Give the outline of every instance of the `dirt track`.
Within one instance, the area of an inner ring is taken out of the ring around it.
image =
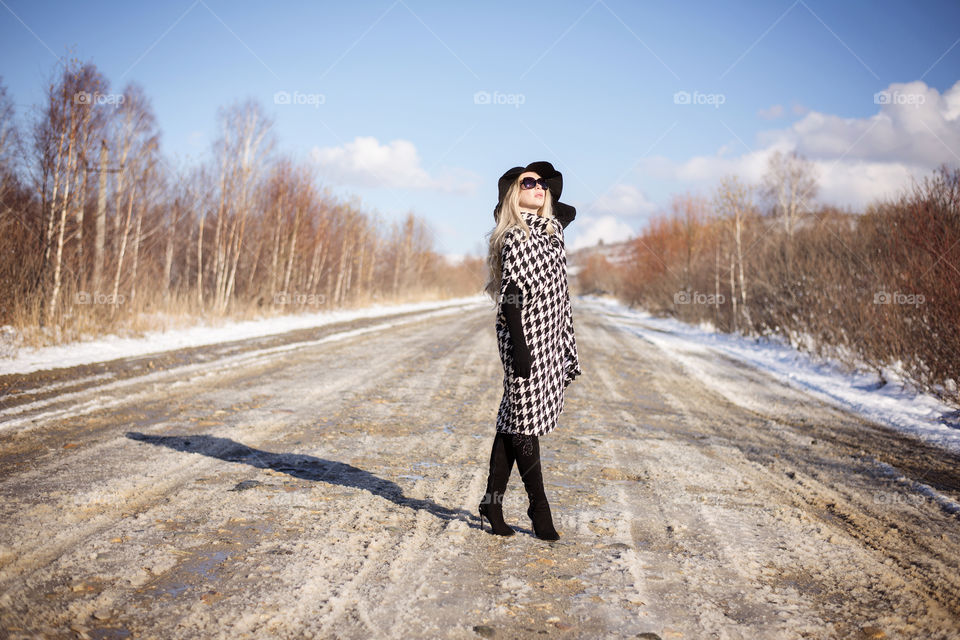
[[[286,339],[150,359],[70,372],[0,380],[0,389],[15,390],[0,406],[0,637],[188,638],[547,637],[747,638],[954,638],[960,636],[960,527],[960,458],[835,409],[730,361],[704,363],[736,380],[749,409],[699,382],[664,351],[627,330],[628,322],[584,301],[573,301],[583,373],[570,387],[558,430],[542,438],[545,480],[562,540],[550,544],[532,537],[522,487],[514,471],[504,509],[519,535],[505,539],[479,531],[477,513],[502,385],[490,310],[482,305],[423,317],[407,313],[398,325],[377,329],[390,319],[360,322]],[[947,498],[921,491],[927,484]]]

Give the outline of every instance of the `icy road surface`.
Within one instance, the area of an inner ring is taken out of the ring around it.
[[[483,492],[502,379],[489,304],[363,319],[268,337],[0,379],[0,637],[181,638],[886,638],[957,638],[960,632],[960,455],[845,412],[743,363],[671,340],[644,339],[656,326],[637,331],[601,305],[574,300],[574,316],[583,373],[570,387],[558,430],[541,438],[545,480],[561,539],[551,543],[533,538],[516,470],[508,488],[504,513],[519,535],[504,539],[480,530],[475,508]]]

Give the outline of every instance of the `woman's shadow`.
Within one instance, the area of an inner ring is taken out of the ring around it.
[[[197,453],[230,462],[238,462],[262,469],[271,469],[300,479],[362,489],[407,508],[424,510],[443,520],[459,520],[467,522],[472,528],[478,526],[471,521],[473,515],[461,509],[453,510],[428,500],[405,497],[401,487],[395,483],[348,464],[303,454],[277,453],[255,449],[227,438],[203,435],[163,436],[150,435],[137,432],[126,432],[127,438],[190,453]]]

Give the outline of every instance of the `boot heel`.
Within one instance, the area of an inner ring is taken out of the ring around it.
[[[491,527],[490,532],[497,535],[504,536],[511,536],[515,534],[515,531],[503,521],[502,509],[498,507],[493,507],[489,504],[482,503],[478,508],[481,517],[481,529],[483,529],[482,524],[482,519],[485,517]]]
[[[527,515],[531,520],[536,537],[545,540],[558,540],[560,537],[553,524],[552,517],[549,506],[543,505],[536,505],[537,509],[532,504],[527,511]]]

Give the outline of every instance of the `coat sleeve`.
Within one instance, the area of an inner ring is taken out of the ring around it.
[[[554,217],[561,222],[561,224],[564,229],[575,219],[576,213],[575,207],[560,202],[554,203]]]
[[[529,377],[532,364],[530,351],[524,333],[522,318],[522,294],[514,281],[508,281],[506,288],[507,296],[501,305],[501,310],[504,316],[509,331],[511,343],[513,347],[512,352],[513,365],[515,375],[524,378]]]

